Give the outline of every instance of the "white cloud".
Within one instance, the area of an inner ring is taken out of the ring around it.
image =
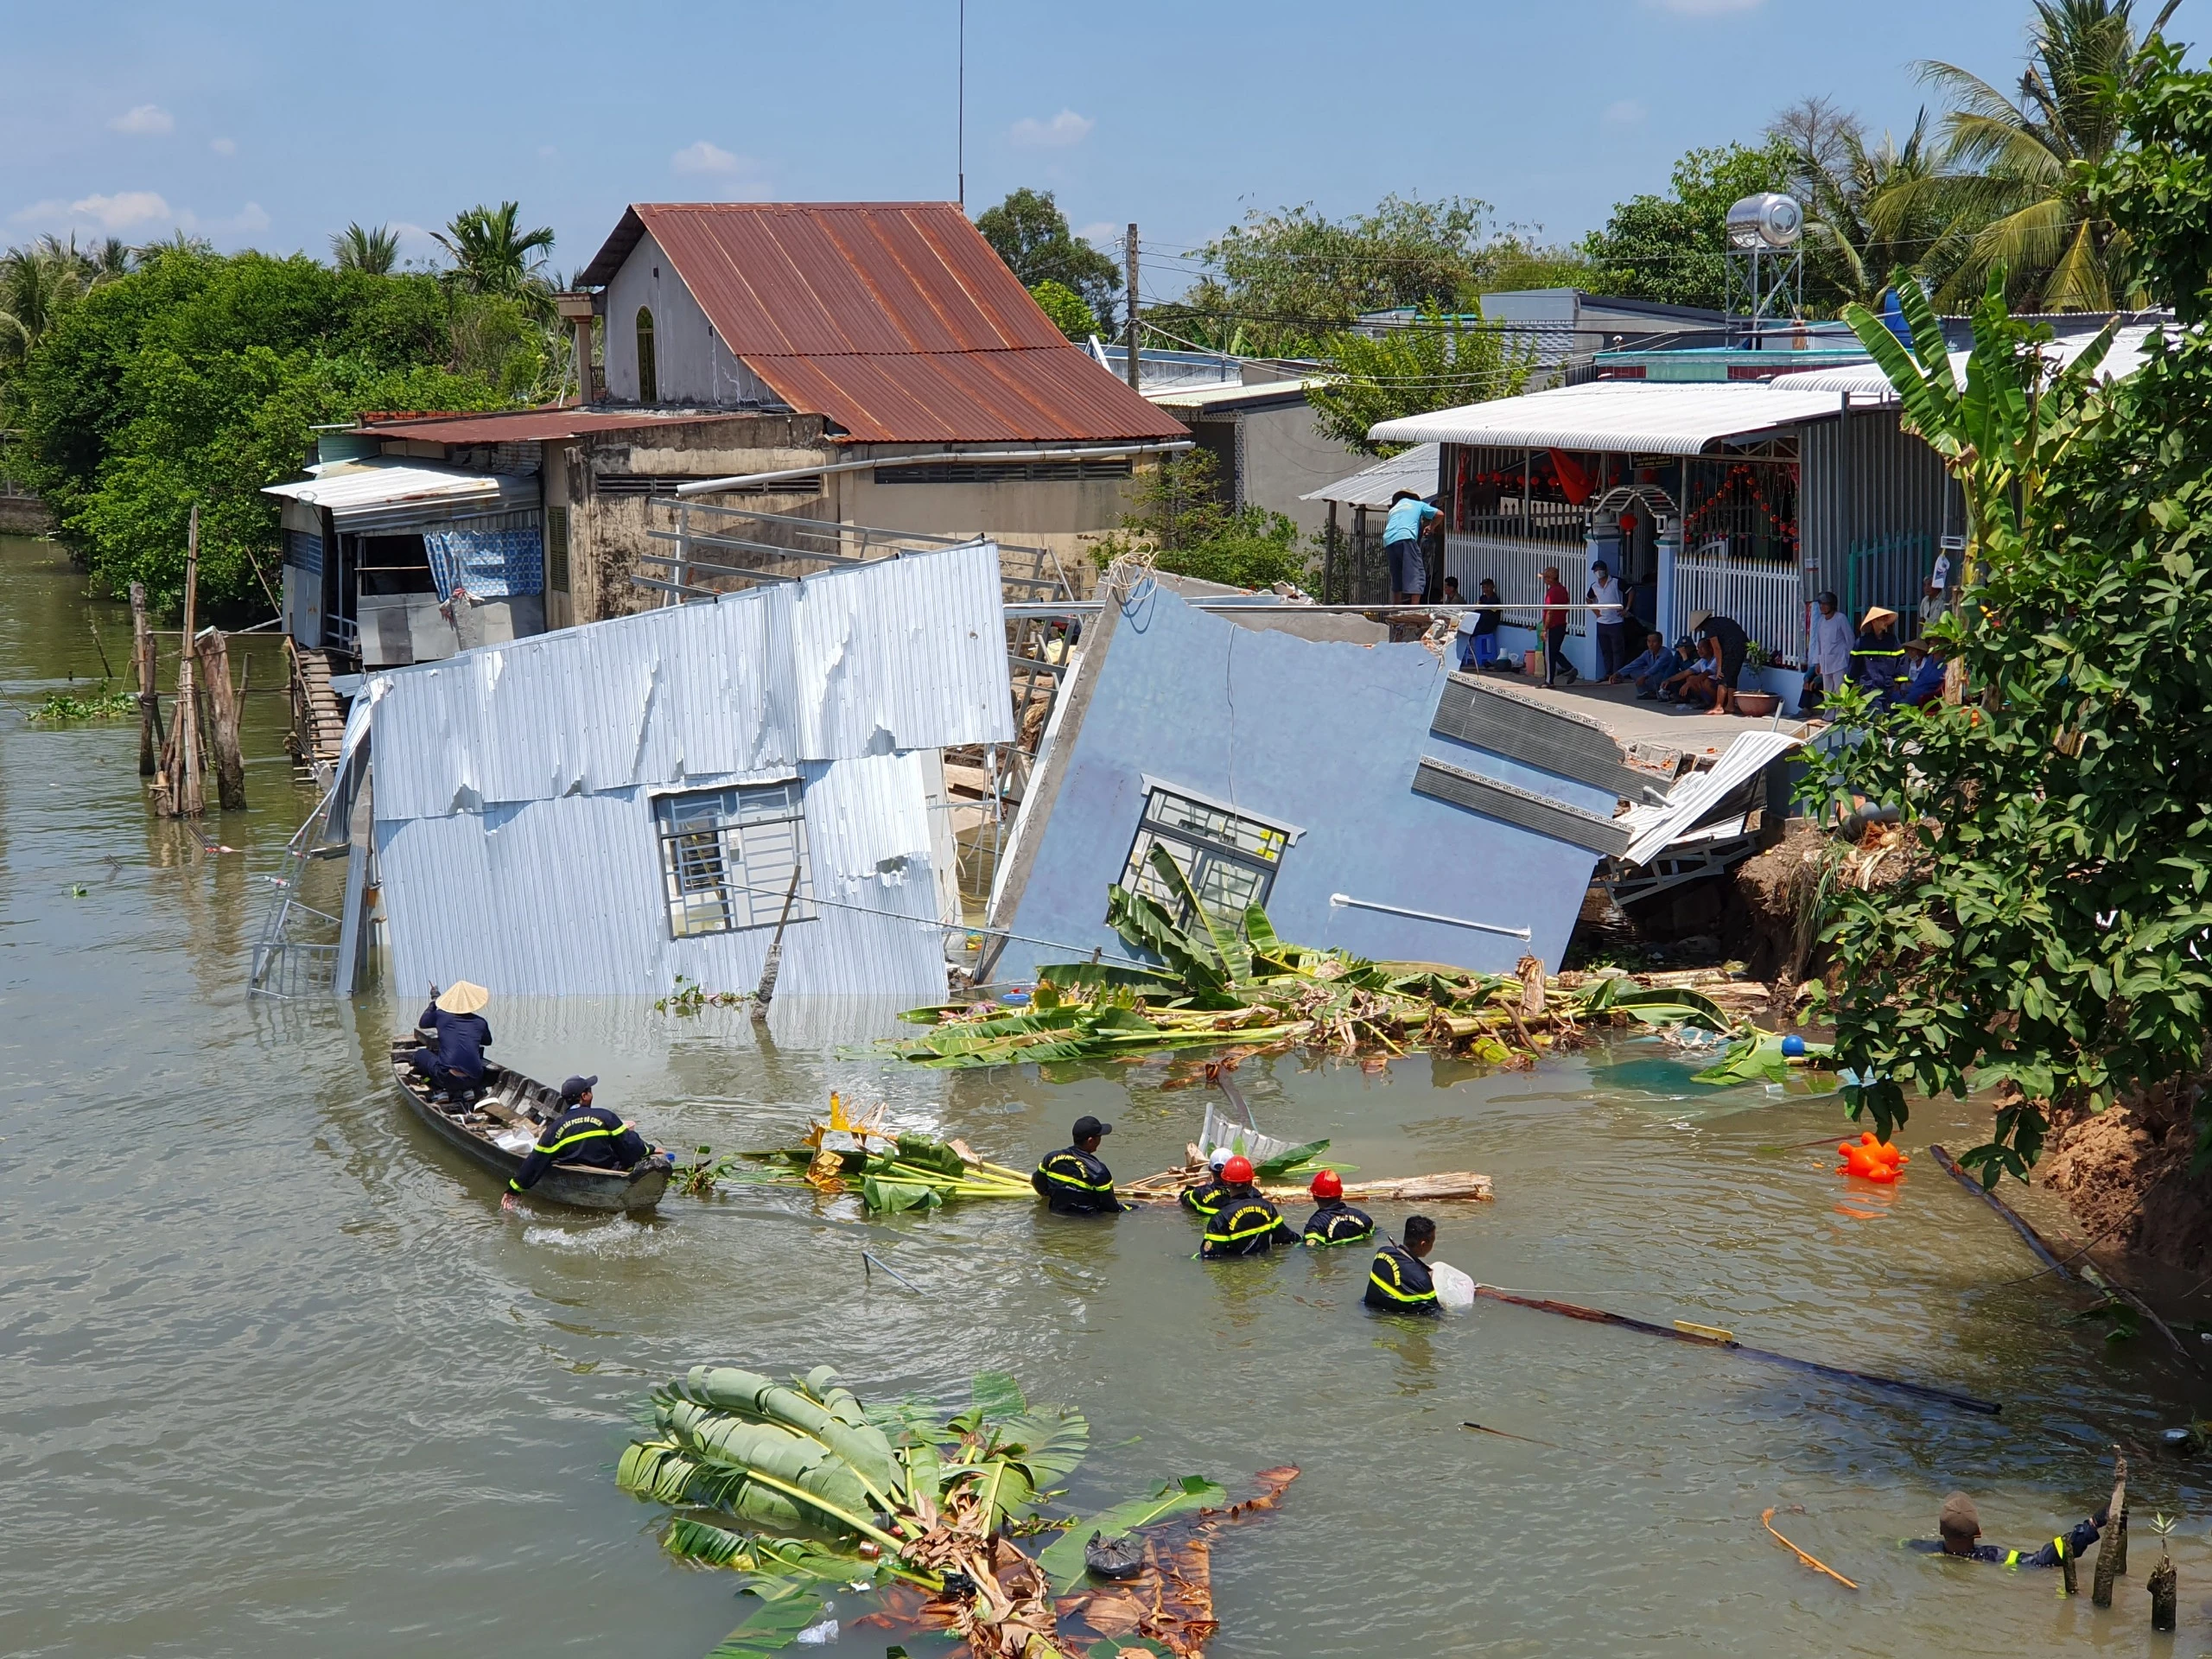
[[[1065,107],[1047,122],[1027,118],[1014,123],[1009,137],[1018,145],[1042,148],[1067,148],[1081,143],[1094,129],[1096,122]]]
[[[157,222],[173,220],[175,217],[163,197],[151,191],[126,191],[111,194],[94,194],[67,203],[50,200],[26,207],[11,216],[16,223],[61,226],[83,226],[114,233]]]
[[[124,114],[113,118],[107,124],[113,130],[136,136],[157,136],[169,134],[175,128],[174,118],[167,111],[152,103],[134,107]]]
[[[226,137],[219,137],[210,141],[209,147],[213,153],[226,157],[236,155],[238,147],[235,140]]]
[[[1725,16],[1756,10],[1764,3],[1764,0],[1646,0],[1646,4],[1656,4],[1660,9],[1679,16],[1700,17]]]
[[[1109,222],[1101,221],[1085,225],[1073,232],[1078,239],[1095,244],[1120,245],[1125,233],[1125,226]]]
[[[671,158],[671,168],[680,175],[729,175],[743,171],[746,164],[740,156],[702,139],[674,153]]]
[[[1647,113],[1646,105],[1640,101],[1632,99],[1623,99],[1609,105],[1603,112],[1602,118],[1605,124],[1621,126],[1635,124],[1643,122]]]
[[[200,221],[188,212],[181,216],[188,227],[213,232],[257,232],[268,229],[272,222],[269,214],[256,202],[247,201],[238,213],[224,219]]]

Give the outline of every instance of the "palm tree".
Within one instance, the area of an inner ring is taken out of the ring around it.
[[[1886,131],[1879,143],[1869,148],[1862,132],[1847,131],[1837,140],[1837,153],[1827,165],[1804,168],[1808,236],[1833,256],[1825,275],[1841,290],[1842,303],[1856,302],[1878,309],[1891,272],[1902,267],[1937,281],[1955,268],[1965,253],[1966,237],[1948,233],[1947,215],[1923,187],[1939,174],[1923,109],[1902,146]]]
[[[552,229],[544,226],[524,233],[518,226],[519,204],[509,200],[495,208],[482,204],[456,214],[443,232],[432,234],[454,261],[454,277],[463,289],[477,293],[503,295],[520,299],[535,309],[550,309],[550,290],[543,278],[543,264],[556,238]]]
[[[13,354],[25,353],[36,345],[82,294],[86,284],[85,262],[72,241],[66,245],[50,234],[25,247],[15,248],[0,257],[0,340]]]
[[[330,241],[335,267],[341,271],[351,270],[372,275],[391,275],[397,263],[398,247],[397,233],[385,224],[369,230],[353,221],[343,232],[332,235]]]
[[[1941,291],[1945,300],[1967,296],[1981,289],[1987,272],[2001,264],[2011,272],[2012,297],[2019,303],[2052,310],[2112,308],[2116,300],[2141,303],[2139,292],[2114,293],[2111,253],[2115,233],[2090,207],[2082,174],[2123,142],[2115,90],[2133,73],[2141,43],[2132,20],[2133,0],[2035,0],[2028,65],[2020,78],[2017,101],[1980,77],[1947,62],[1923,62],[1922,77],[1948,92],[1951,106],[1943,121],[1942,171],[1883,191],[1871,216],[1884,237],[1902,241],[1912,219],[1933,213],[1963,247],[1963,257]],[[2145,35],[2157,35],[2179,2],[2167,0]]]

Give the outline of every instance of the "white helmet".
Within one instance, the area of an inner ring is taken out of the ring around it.
[[[1210,1154],[1208,1160],[1211,1168],[1217,1173],[1234,1154],[1233,1150],[1227,1147],[1217,1147]]]

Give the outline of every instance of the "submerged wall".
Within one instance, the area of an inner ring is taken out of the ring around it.
[[[1050,765],[1058,775],[1035,798],[1046,817],[1023,827],[995,920],[1054,944],[1007,944],[993,976],[1017,981],[1075,950],[1128,951],[1104,923],[1108,887],[1123,876],[1151,779],[1300,832],[1281,855],[1266,908],[1281,937],[1300,944],[1344,947],[1370,957],[1430,960],[1487,970],[1507,970],[1526,951],[1557,965],[1587,887],[1595,852],[1414,790],[1425,756],[1603,822],[1611,818],[1614,798],[1606,791],[1431,733],[1447,669],[1421,646],[1318,642],[1230,624],[1147,584],[1085,644],[1101,655],[1083,668]],[[1332,893],[1531,931],[1529,941],[1330,905]]]

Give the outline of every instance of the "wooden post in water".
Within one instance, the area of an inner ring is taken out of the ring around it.
[[[142,779],[156,776],[159,752],[165,741],[162,728],[157,686],[157,649],[148,613],[144,585],[135,582],[130,584],[129,594],[133,622],[134,658],[142,725],[139,769]]]
[[[2071,1554],[2063,1554],[2060,1560],[2063,1584],[2063,1596],[2069,1598],[2078,1597],[2079,1592],[2075,1557]]]
[[[199,511],[196,504],[192,510],[189,527],[181,644],[174,733],[174,761],[168,773],[174,816],[195,817],[204,814],[204,788],[200,767],[200,736],[194,672],[197,551]]]
[[[2124,1568],[2126,1465],[2124,1455],[2116,1455],[2114,1484],[2108,1509],[2107,1527],[2099,1551],[2093,1580],[2092,1601],[2096,1607],[2110,1608],[2113,1581]]]
[[[2146,1580],[2152,1607],[2152,1626],[2154,1630],[2170,1632],[2175,1630],[2177,1592],[2177,1574],[2169,1553],[2164,1554]]]
[[[239,737],[239,698],[231,679],[226,635],[212,627],[196,647],[204,663],[219,804],[224,810],[241,810],[246,807]]]

